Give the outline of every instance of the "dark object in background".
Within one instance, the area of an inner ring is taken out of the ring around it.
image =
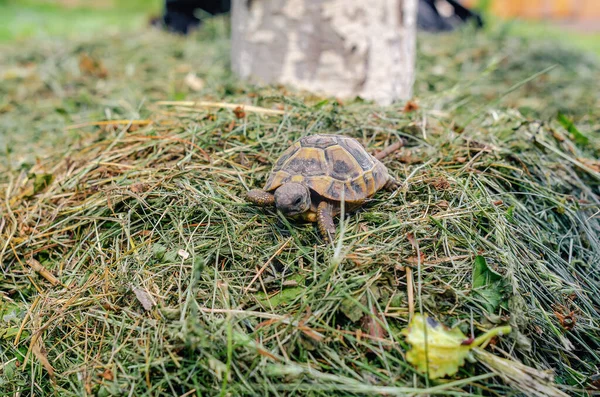
[[[165,0],[165,9],[162,21],[167,29],[170,31],[182,34],[186,34],[192,29],[196,28],[200,25],[201,21],[195,14],[195,10],[200,9],[210,14],[214,15],[229,12],[231,7],[231,0]]]
[[[418,10],[417,25],[418,29],[425,31],[436,32],[451,31],[460,25],[472,21],[476,24],[474,25],[479,28],[483,26],[483,21],[480,15],[468,9],[455,0],[419,0]],[[446,12],[440,12],[440,7],[446,8]]]
[[[463,6],[456,0],[419,0],[417,24],[419,29],[432,32],[449,31],[454,29],[459,25],[467,22],[472,19],[478,27],[483,27],[483,22],[481,16]],[[186,35],[190,30],[199,26],[201,21],[194,13],[197,8],[214,15],[229,12],[231,7],[231,0],[165,0],[165,12],[162,19],[164,24],[168,30]],[[444,6],[450,11],[450,15],[444,15],[447,13],[440,13],[440,6]]]

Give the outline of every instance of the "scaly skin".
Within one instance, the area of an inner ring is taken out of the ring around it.
[[[271,206],[275,204],[274,195],[263,190],[258,189],[254,189],[247,192],[247,200],[259,206]]]
[[[393,191],[398,188],[400,187],[400,183],[392,177],[390,176],[386,184],[383,188],[388,191]]]
[[[325,201],[319,203],[317,210],[317,222],[319,230],[324,239],[328,242],[332,242],[335,236],[336,230],[335,225],[333,221],[332,210],[331,205]]]

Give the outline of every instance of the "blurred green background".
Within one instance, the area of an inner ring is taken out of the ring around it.
[[[67,37],[71,36],[84,37],[102,33],[107,34],[119,32],[137,30],[149,25],[151,19],[160,15],[164,0],[0,0],[0,42],[5,42],[52,36]],[[480,6],[488,22],[488,30],[501,25],[511,34],[524,37],[553,39],[559,42],[568,43],[574,47],[594,52],[600,56],[600,32],[587,33],[568,30],[550,22],[528,21],[506,21],[497,19],[489,13],[489,1],[481,1]]]
[[[69,37],[74,36],[90,36],[101,32],[106,33],[127,31],[139,29],[149,24],[151,18],[160,15],[163,0],[0,0],[0,41],[3,42],[51,36]]]

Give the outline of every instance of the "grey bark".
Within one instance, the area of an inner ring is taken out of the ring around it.
[[[411,97],[414,78],[417,0],[232,0],[232,67],[237,76],[250,79],[257,83],[282,83],[313,92],[343,98],[358,96],[376,101],[381,104],[388,104],[397,99],[407,99]]]

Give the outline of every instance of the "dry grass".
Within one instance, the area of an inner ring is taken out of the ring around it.
[[[529,44],[496,36],[455,35],[442,39],[424,37],[420,51],[417,109],[406,114],[403,103],[385,109],[358,100],[339,103],[275,87],[260,89],[236,82],[227,72],[226,39],[221,25],[214,23],[196,38],[187,41],[158,34],[76,43],[10,49],[3,67],[33,68],[33,78],[5,80],[0,88],[9,98],[0,103],[0,119],[8,149],[0,182],[0,392],[4,395],[284,395],[377,394],[400,395],[512,395],[531,391],[516,374],[488,370],[489,360],[466,365],[452,380],[429,381],[404,361],[406,346],[398,331],[407,324],[410,306],[470,333],[507,323],[514,329],[487,350],[540,371],[553,370],[556,387],[577,395],[593,394],[600,365],[600,259],[598,95],[588,84],[598,76],[596,61],[575,53],[559,60],[542,45],[525,54]],[[393,194],[381,193],[341,225],[335,248],[322,244],[313,225],[292,224],[273,211],[252,207],[242,200],[245,189],[262,185],[276,156],[298,137],[327,131],[355,136],[373,153],[404,137],[408,145],[384,161],[404,186]],[[210,107],[162,106],[156,100],[181,100],[236,103],[284,111],[279,114]],[[473,262],[480,254],[500,280],[481,291],[472,290]],[[566,130],[555,118],[557,109],[576,121],[582,137]],[[107,72],[79,66],[82,51],[102,61]],[[204,80],[205,87],[196,93],[183,82],[191,70]],[[93,124],[105,120],[140,120],[135,123]],[[560,65],[531,79],[533,75],[556,64]]]

